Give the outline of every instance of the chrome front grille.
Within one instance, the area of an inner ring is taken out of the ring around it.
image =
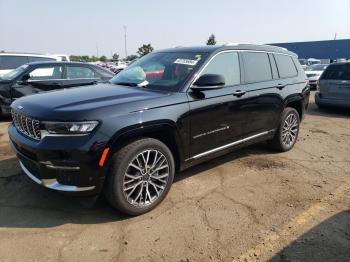
[[[39,121],[26,116],[23,114],[12,110],[11,112],[13,121],[18,131],[19,131],[25,135],[37,140],[41,140],[40,123]]]

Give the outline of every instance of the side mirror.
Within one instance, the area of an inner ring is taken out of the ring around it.
[[[216,89],[223,88],[221,87],[225,86],[225,80],[224,76],[217,74],[205,74],[200,77],[197,80],[193,85],[191,88],[194,91],[200,91]]]
[[[17,81],[17,84],[20,85],[27,85],[28,83],[28,81],[30,78],[29,74],[24,75],[21,79],[22,80]]]
[[[16,82],[18,86],[19,85],[28,85],[28,81],[26,80],[20,80]]]

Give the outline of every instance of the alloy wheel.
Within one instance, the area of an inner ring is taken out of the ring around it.
[[[296,139],[298,132],[298,128],[299,124],[298,123],[298,119],[296,115],[294,114],[289,114],[286,118],[283,124],[281,137],[282,135],[282,140],[283,144],[289,147],[293,145]]]
[[[164,191],[168,182],[169,174],[169,164],[167,159],[162,152],[153,149],[151,150],[146,150],[138,154],[129,164],[124,175],[123,184],[123,192],[127,201],[134,206],[143,207],[150,205],[160,197]]]

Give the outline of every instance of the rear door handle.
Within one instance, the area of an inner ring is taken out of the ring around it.
[[[246,92],[247,91],[238,90],[233,93],[234,96],[239,97],[243,96]]]
[[[282,90],[285,86],[286,85],[280,84],[279,84],[275,87],[278,88],[280,90]]]

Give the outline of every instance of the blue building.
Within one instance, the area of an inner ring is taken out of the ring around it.
[[[270,45],[273,45],[283,47],[297,54],[299,58],[304,58],[329,59],[346,58],[350,59],[350,39],[344,39],[340,40],[332,40],[318,41],[302,42],[280,43],[275,43]]]

